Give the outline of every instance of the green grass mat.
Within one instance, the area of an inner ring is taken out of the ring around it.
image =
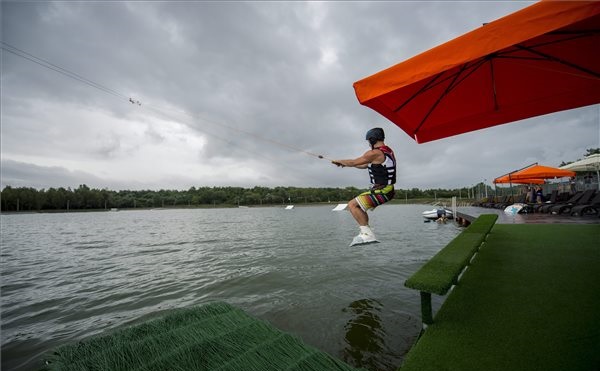
[[[160,318],[108,334],[58,348],[49,359],[48,370],[233,370],[287,370],[294,371],[351,370],[355,369],[323,352],[303,344],[300,340],[248,315],[241,310],[225,303],[212,303],[201,307],[174,310]]]
[[[499,370],[588,371],[600,369],[600,225],[548,225],[536,224],[506,225],[494,225],[484,246],[455,289],[448,296],[430,326],[405,359],[400,371],[423,370]]]
[[[479,216],[464,232],[460,234],[434,256],[420,269],[405,282],[405,286],[414,289],[439,295],[445,295],[454,283],[458,276],[468,263],[485,238],[487,233],[491,230],[498,216],[496,214]]]

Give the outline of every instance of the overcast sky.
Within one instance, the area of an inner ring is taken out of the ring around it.
[[[87,186],[114,189],[187,189],[193,186],[253,186],[367,187],[367,170],[340,168],[309,153],[332,159],[356,158],[369,148],[363,134],[375,125],[386,129],[386,143],[395,150],[399,167],[398,188],[451,188],[473,185],[534,163],[550,166],[582,158],[587,149],[600,147],[600,109],[598,105],[556,113],[419,145],[385,118],[358,103],[352,86],[354,82],[532,3],[527,1],[395,2],[120,2],[2,2],[2,41],[102,86],[94,87],[2,50],[1,186],[46,188]],[[142,105],[130,104],[129,96]]]

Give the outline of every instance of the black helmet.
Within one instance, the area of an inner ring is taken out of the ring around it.
[[[378,141],[382,141],[385,139],[384,130],[381,128],[374,128],[369,130],[366,134],[366,140],[368,140],[369,141],[371,145],[373,145]]]

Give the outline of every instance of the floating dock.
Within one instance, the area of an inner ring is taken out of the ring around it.
[[[199,307],[174,310],[159,318],[109,334],[96,337],[74,344],[60,347],[49,357],[46,370],[218,370],[222,371],[257,370],[324,371],[330,370],[345,371],[356,371],[352,367],[312,347],[306,345],[296,337],[282,332],[265,322],[254,318],[237,308],[222,302],[216,302]]]

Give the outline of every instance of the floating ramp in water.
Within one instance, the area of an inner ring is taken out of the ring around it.
[[[94,337],[78,343],[60,347],[49,357],[46,369],[53,370],[229,370],[284,370],[299,371],[356,370],[345,363],[325,353],[302,343],[298,338],[280,331],[266,322],[253,318],[241,310],[223,302],[217,302],[194,308],[173,310],[162,317],[106,335]]]
[[[346,209],[348,204],[346,203],[342,203],[344,204],[338,204],[334,209],[333,207],[332,211],[341,211]]]
[[[290,210],[294,208],[294,205],[289,205],[285,207],[285,210]]]

